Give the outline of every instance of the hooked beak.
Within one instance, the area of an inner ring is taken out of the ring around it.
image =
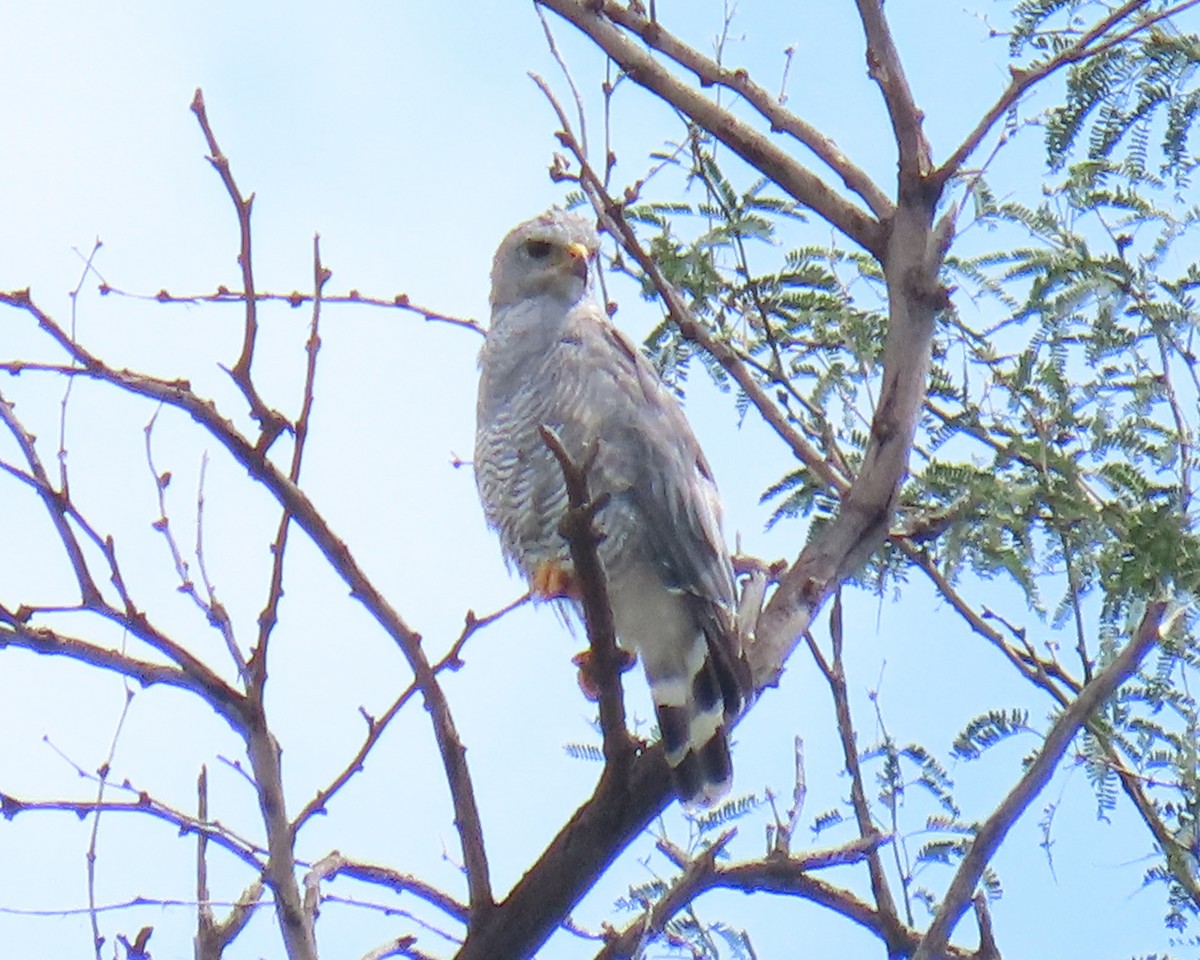
[[[570,268],[573,274],[586,283],[588,276],[588,262],[590,258],[590,252],[584,244],[577,242],[573,242],[566,247],[570,261]]]

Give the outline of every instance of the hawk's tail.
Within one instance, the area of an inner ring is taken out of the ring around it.
[[[709,806],[728,793],[732,780],[732,769],[728,738],[729,723],[741,706],[740,686],[726,657],[702,636],[697,638],[700,656],[687,658],[693,668],[690,676],[648,677],[667,760],[672,769],[677,794],[684,803],[693,806]]]

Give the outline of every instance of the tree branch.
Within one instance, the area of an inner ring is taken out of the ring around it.
[[[311,878],[321,881],[331,881],[339,876],[387,888],[398,894],[408,893],[428,903],[465,926],[469,919],[469,909],[466,905],[418,878],[383,866],[350,860],[338,851],[334,851],[313,865],[305,882],[308,887]]]
[[[963,141],[932,175],[932,181],[940,187],[953,177],[998,121],[1009,112],[1028,91],[1064,66],[1078,62],[1125,41],[1159,21],[1176,15],[1197,4],[1200,0],[1189,0],[1147,16],[1134,26],[1100,43],[1095,43],[1118,24],[1148,4],[1148,0],[1129,0],[1113,9],[1071,44],[1045,60],[1023,68],[1010,67],[1011,78],[1007,87]]]
[[[539,4],[550,8],[590,37],[633,81],[680,110],[699,126],[707,130],[749,164],[776,183],[793,198],[825,219],[852,240],[881,260],[885,249],[886,230],[879,220],[843,198],[769,138],[738,119],[734,115],[672,75],[619,26],[614,17],[622,11],[616,3],[584,0],[536,0]]]
[[[68,812],[81,818],[98,812],[133,813],[151,816],[174,826],[181,837],[193,833],[202,834],[259,873],[265,868],[260,856],[265,851],[249,841],[237,836],[219,822],[203,821],[167,806],[142,791],[134,801],[53,800],[25,801],[8,794],[0,793],[0,816],[7,820],[13,820],[16,816],[36,811],[47,812]]]
[[[168,381],[132,371],[113,369],[68,336],[58,323],[31,301],[28,290],[0,293],[0,302],[26,311],[81,367],[72,375],[83,375],[182,410],[226,448],[230,455],[286,508],[357,598],[398,646],[406,658],[425,697],[454,804],[456,825],[460,833],[473,909],[478,905],[482,914],[493,902],[479,816],[463,746],[456,732],[446,699],[414,632],[363,572],[346,544],[333,531],[304,491],[278,469],[259,446],[250,443],[217,409],[214,403],[195,394],[186,380]]]
[[[1068,746],[1093,714],[1136,670],[1142,659],[1160,638],[1167,606],[1163,600],[1150,603],[1134,635],[1119,655],[1086,686],[1058,718],[1048,732],[1042,749],[1015,786],[980,828],[948,888],[936,915],[913,956],[913,960],[936,960],[942,953],[952,931],[971,901],[980,877],[1011,827],[1050,779]]]
[[[830,618],[833,652],[832,664],[825,659],[811,634],[807,638],[809,647],[830,688],[834,703],[837,729],[841,743],[845,768],[850,777],[850,794],[860,837],[864,840],[878,835],[866,796],[853,721],[851,716],[844,667],[840,593],[835,598]],[[890,957],[897,954],[901,924],[877,847],[866,856],[872,893],[877,907],[876,917]]]
[[[881,0],[856,0],[867,43],[866,56],[869,74],[880,87],[891,123],[899,154],[900,192],[919,191],[931,168],[930,149],[922,128],[924,114],[916,104],[890,30]]]
[[[624,659],[617,648],[615,630],[604,570],[597,555],[598,536],[593,523],[597,511],[604,506],[607,496],[592,501],[588,491],[587,474],[596,453],[595,446],[586,454],[583,464],[574,463],[555,432],[544,425],[538,429],[543,440],[559,464],[568,496],[568,506],[560,525],[560,532],[568,542],[574,571],[574,580],[581,592],[580,600],[591,652],[581,669],[595,686],[604,746],[606,772],[618,777],[627,771],[634,747],[626,726],[622,686],[620,676]]]
[[[720,86],[732,91],[749,103],[769,124],[771,131],[789,134],[810,150],[840,177],[845,186],[864,200],[880,222],[888,219],[894,211],[894,204],[865,171],[853,163],[833,140],[791,111],[783,107],[781,101],[751,79],[744,69],[729,69],[684,43],[667,31],[659,21],[646,18],[634,4],[622,5],[615,2],[603,3],[603,14],[615,23],[640,37],[647,45],[694,74],[702,87]]]
[[[327,304],[350,304],[380,307],[411,312],[428,322],[442,323],[462,328],[483,336],[484,328],[475,320],[449,315],[414,303],[406,293],[398,293],[390,297],[364,295],[354,288],[344,294],[322,294],[322,301]],[[248,299],[245,291],[231,291],[222,285],[210,294],[171,294],[164,288],[153,294],[142,294],[125,291],[103,283],[98,287],[101,295],[113,295],[130,299],[170,304],[194,305],[204,303],[222,304],[245,303]],[[255,292],[255,302],[282,302],[296,308],[313,301],[313,295],[294,291],[290,293]]]
[[[259,422],[261,433],[259,443],[262,450],[266,451],[286,425],[286,420],[278,413],[269,409],[259,395],[252,379],[251,370],[258,326],[251,246],[251,212],[255,195],[244,198],[233,177],[228,159],[219,148],[207,116],[202,90],[197,87],[191,106],[200,126],[210,151],[207,159],[219,175],[236,210],[239,225],[240,243],[237,261],[241,270],[245,300],[245,318],[242,347],[238,359],[230,370],[230,375],[249,403],[251,416]]]

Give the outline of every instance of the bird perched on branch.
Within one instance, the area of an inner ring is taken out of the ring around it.
[[[678,796],[689,804],[708,805],[728,791],[732,774],[727,736],[729,722],[741,707],[743,688],[734,623],[735,590],[731,563],[721,532],[721,508],[710,468],[679,406],[642,353],[612,326],[593,289],[599,239],[591,221],[578,215],[555,208],[516,227],[499,246],[492,269],[491,323],[481,355],[474,467],[486,518],[498,533],[506,559],[518,567],[537,596],[578,598],[567,544],[558,527],[568,503],[562,470],[539,431],[552,429],[576,465],[594,451],[586,473],[592,500],[602,502],[594,521],[601,538],[597,550],[605,574],[618,643],[643,661]]]

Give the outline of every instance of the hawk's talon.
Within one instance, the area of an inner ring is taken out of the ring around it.
[[[579,593],[571,571],[567,565],[556,559],[540,563],[534,571],[530,585],[531,593],[535,599],[543,600],[566,599],[578,599]]]
[[[595,703],[599,698],[599,686],[596,682],[592,651],[588,649],[580,652],[572,658],[572,662],[578,669],[578,684],[586,699]],[[624,673],[631,669],[636,662],[636,655],[617,646],[616,651],[619,659],[618,666],[618,673]]]

